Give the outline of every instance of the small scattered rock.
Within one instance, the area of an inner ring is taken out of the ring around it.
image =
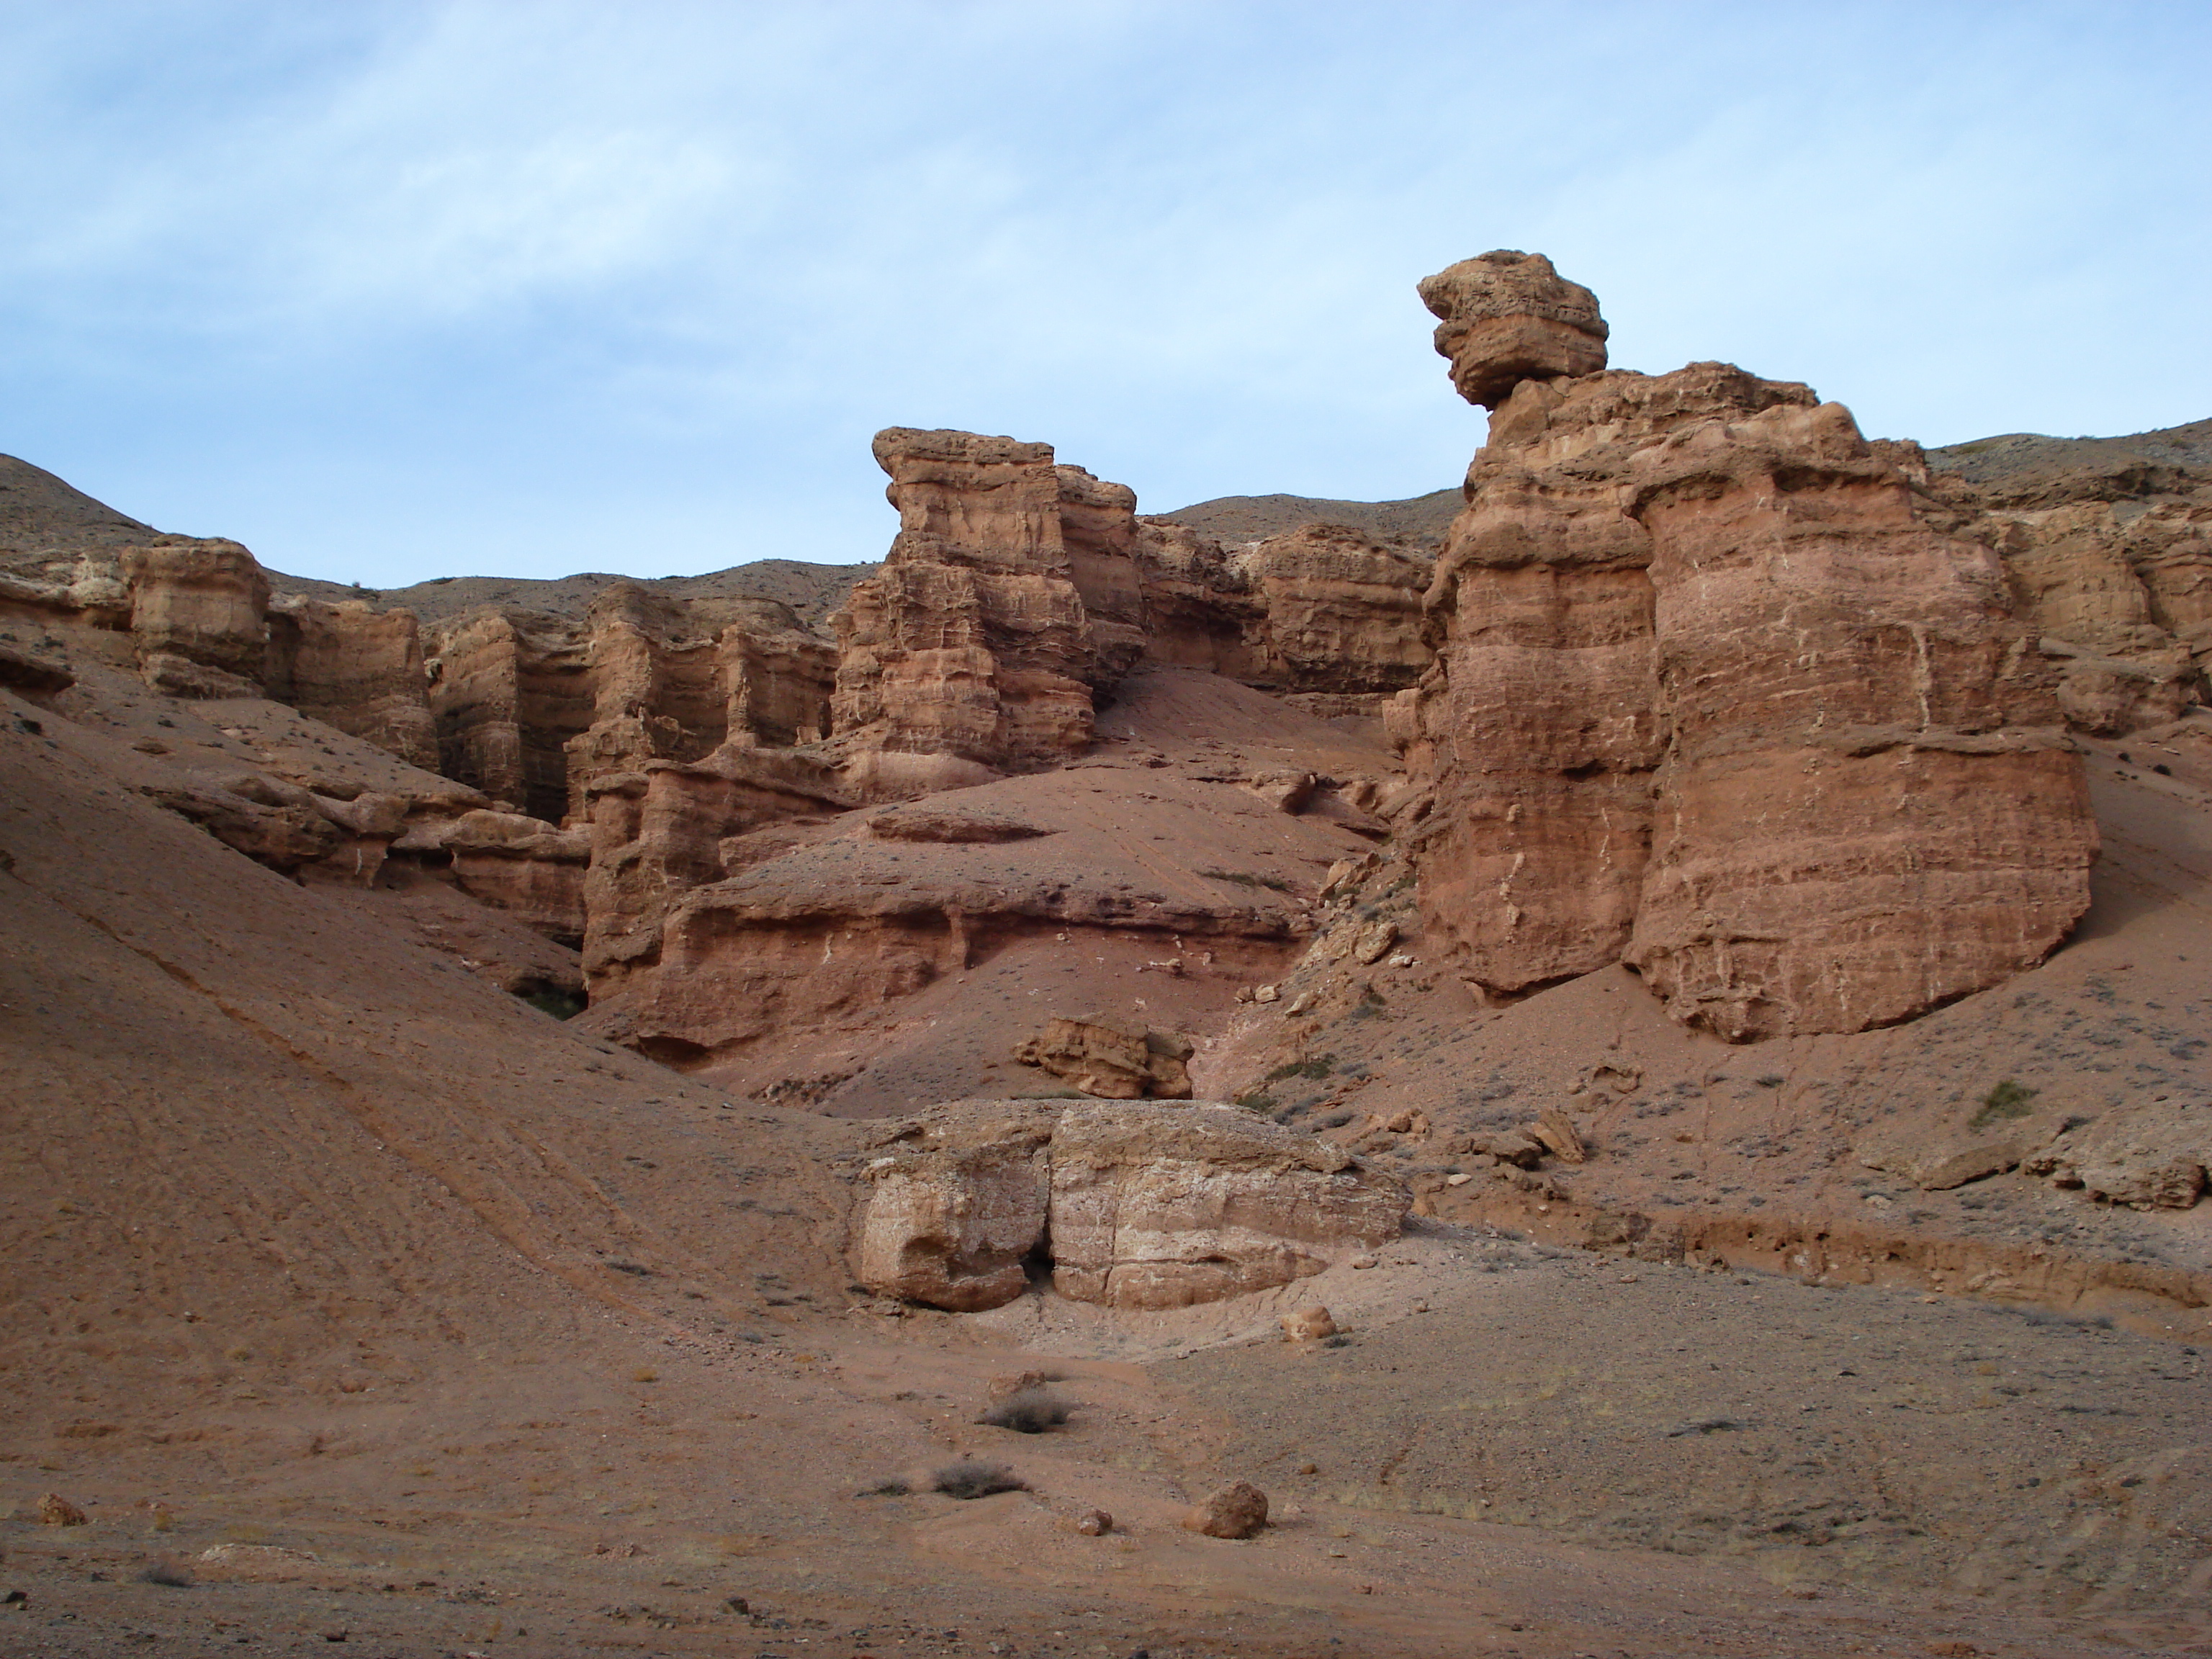
[[[1279,1322],[1286,1340],[1293,1341],[1322,1340],[1336,1334],[1338,1328],[1329,1310],[1324,1306],[1316,1305],[1303,1309],[1282,1316]]]
[[[1578,1165],[1587,1161],[1588,1152],[1571,1121],[1555,1107],[1544,1111],[1534,1124],[1528,1126],[1525,1133],[1564,1163]]]
[[[1385,919],[1373,923],[1359,934],[1353,945],[1352,953],[1355,961],[1364,966],[1373,965],[1389,952],[1398,938],[1396,926]]]
[[[1453,1188],[1466,1185],[1474,1179],[1472,1174],[1465,1172],[1450,1174],[1446,1180],[1446,1185]]]
[[[1089,1536],[1098,1536],[1112,1532],[1114,1523],[1112,1515],[1102,1510],[1093,1509],[1079,1516],[1074,1523],[1074,1529],[1079,1534]]]
[[[1257,987],[1253,993],[1253,1001],[1262,1004],[1272,1004],[1279,1000],[1279,988],[1273,983]]]
[[[84,1510],[57,1492],[48,1492],[41,1496],[37,1504],[37,1519],[41,1525],[70,1527],[88,1525],[88,1517]]]
[[[1377,1259],[1372,1255],[1364,1255],[1353,1258],[1349,1264],[1354,1270],[1366,1270],[1374,1268],[1378,1265]]]
[[[1212,1537],[1233,1540],[1249,1538],[1267,1526],[1269,1502],[1263,1492],[1246,1481],[1237,1480],[1214,1492],[1187,1514],[1182,1523],[1186,1529]]]

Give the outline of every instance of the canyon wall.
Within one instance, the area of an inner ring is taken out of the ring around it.
[[[1507,994],[1625,960],[1680,1018],[1734,1040],[1884,1025],[1997,981],[2047,955],[2086,908],[2095,828],[2048,675],[1991,550],[1928,521],[1905,474],[1862,439],[1846,409],[1722,364],[1698,364],[1658,377],[1603,369],[1586,296],[1539,258],[1497,253],[1423,283],[1458,386],[1496,410],[1426,601],[1437,663],[1393,708],[1395,735],[1431,795],[1417,837],[1424,908],[1476,985]]]

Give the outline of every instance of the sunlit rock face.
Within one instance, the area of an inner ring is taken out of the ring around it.
[[[1662,376],[1577,371],[1560,334],[1588,293],[1520,262],[1493,280],[1489,255],[1423,285],[1468,326],[1450,340],[1455,385],[1497,410],[1425,603],[1437,663],[1394,711],[1394,731],[1435,803],[1419,834],[1423,902],[1478,986],[1508,994],[1622,960],[1641,972],[1675,1018],[1733,1040],[1881,1026],[1998,981],[2047,955],[2084,910],[2097,833],[2051,685],[1992,550],[1924,521],[1905,474],[1862,439],[1848,411],[1799,386],[1704,362]],[[1557,350],[1547,357],[1485,327],[1532,289]]]

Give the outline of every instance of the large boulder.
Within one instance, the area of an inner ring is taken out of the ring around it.
[[[1113,1099],[1189,1099],[1192,1091],[1186,1064],[1194,1051],[1190,1040],[1175,1034],[1152,1031],[1094,1014],[1051,1018],[1042,1032],[1018,1044],[1013,1052],[1019,1063],[1041,1068],[1088,1095]]]
[[[1000,1101],[951,1103],[890,1127],[863,1171],[869,1192],[860,1221],[855,1264],[859,1281],[880,1293],[956,1311],[981,1311],[1010,1302],[1028,1286],[1026,1260],[1044,1239],[1050,1190],[1047,1144],[1054,1123],[1051,1109]]]
[[[1455,264],[1419,283],[1419,297],[1440,321],[1434,336],[1436,349],[1451,362],[1454,386],[1468,401],[1495,410],[1524,379],[1543,380],[1590,374],[1606,368],[1607,329],[1591,290],[1559,277],[1548,258],[1500,249]]]
[[[1402,1186],[1334,1146],[1219,1103],[1168,1107],[1133,1103],[1070,1106],[1052,1137],[1050,1237],[1055,1288],[1069,1298],[1130,1309],[1171,1309],[1276,1286],[1323,1271],[1340,1255],[1370,1248],[1397,1234],[1411,1200]]]

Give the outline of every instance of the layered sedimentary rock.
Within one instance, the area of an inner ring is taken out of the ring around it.
[[[566,743],[591,726],[595,702],[589,678],[589,633],[568,618],[513,610],[470,611],[428,629],[429,696],[436,723],[441,772],[517,811],[558,823],[568,809]]]
[[[268,610],[264,684],[270,696],[424,769],[437,769],[439,755],[435,723],[429,709],[423,656],[416,618],[406,611],[374,611],[365,601],[333,605],[293,596],[274,599]]]
[[[1050,1265],[1054,1287],[1067,1297],[1126,1309],[1173,1309],[1272,1288],[1324,1270],[1338,1258],[1397,1237],[1411,1199],[1401,1185],[1336,1146],[1215,1103],[1170,1108],[1134,1103],[1048,1108],[1014,1101],[956,1102],[890,1127],[861,1172],[868,1193],[859,1214],[854,1260],[859,1280],[879,1292],[967,1312],[1010,1302],[1028,1286],[1028,1264]]]
[[[720,881],[744,864],[725,864],[725,844],[768,823],[820,819],[852,805],[837,775],[817,758],[799,752],[728,745],[695,764],[650,760],[639,771],[600,773],[585,784],[591,856],[582,896],[589,920],[583,942],[585,969],[596,988],[606,988],[659,960],[663,927],[672,905],[690,890]]]
[[[819,742],[827,733],[836,655],[829,641],[802,629],[787,607],[770,600],[734,599],[679,602],[623,582],[592,602],[585,623],[586,664],[593,696],[592,723],[566,743],[569,813],[579,819],[586,815],[593,781],[608,775],[635,771],[651,761],[698,762],[724,745],[783,747]]]
[[[1899,445],[1900,464],[1955,518],[1957,530],[1994,548],[2003,562],[2018,606],[2039,635],[2039,648],[2057,670],[2059,706],[2074,729],[2108,738],[2170,720],[2204,697],[2212,662],[2212,447],[2199,427],[2166,434],[2182,441],[1995,440],[1925,456],[1914,446]],[[2172,452],[2169,461],[2146,462],[2142,452]]]
[[[1244,556],[1264,619],[1262,676],[1291,690],[1346,693],[1399,690],[1417,682],[1434,657],[1421,632],[1422,599],[1432,574],[1430,560],[1407,550],[1386,545],[1361,532],[1341,526],[1316,524],[1266,540]]]
[[[957,1311],[980,1311],[1006,1304],[1028,1288],[1026,1261],[1044,1240],[1050,1198],[1048,1144],[1054,1113],[1015,1102],[957,1103],[896,1124],[877,1143],[863,1172],[868,1190],[853,1259],[859,1281],[881,1293]]]
[[[1608,331],[1591,290],[1560,278],[1547,257],[1501,249],[1455,264],[1419,283],[1419,297],[1440,321],[1433,337],[1437,350],[1451,361],[1454,386],[1470,402],[1494,410],[1520,383],[1585,376],[1606,368]]]
[[[1323,1270],[1340,1255],[1396,1237],[1410,1202],[1405,1188],[1335,1146],[1227,1106],[1206,1103],[1182,1107],[1125,1104],[1071,1106],[1052,1134],[1050,1239],[1054,1285],[1065,1297],[1127,1309],[1170,1309],[1279,1285]]]
[[[902,525],[879,575],[854,587],[836,621],[840,647],[833,719],[844,748],[948,756],[1010,771],[1054,763],[1080,751],[1091,740],[1092,682],[1099,675],[1087,612],[1074,582],[1060,526],[1061,481],[1049,446],[958,432],[888,428],[874,440],[875,458],[892,480],[886,491]]]
[[[1395,736],[1437,793],[1421,849],[1423,904],[1479,986],[1509,992],[1626,959],[1680,1018],[1735,1040],[1885,1024],[2000,980],[2049,952],[2085,908],[2096,831],[2046,678],[1990,550],[1922,521],[1906,477],[1863,441],[1846,410],[1796,386],[1705,363],[1657,378],[1619,372],[1573,375],[1523,349],[1528,332],[1492,327],[1527,295],[1527,262],[1501,264],[1494,294],[1483,295],[1484,260],[1453,267],[1449,312],[1480,324],[1440,340],[1460,383],[1498,404],[1428,599],[1437,666],[1394,711]],[[1547,339],[1562,325],[1540,289],[1531,314]],[[1501,365],[1486,367],[1485,338],[1512,343]]]
[[[1042,1032],[1016,1046],[1013,1056],[1024,1065],[1036,1066],[1094,1097],[1121,1099],[1188,1099],[1193,1092],[1186,1065],[1194,1049],[1190,1040],[1176,1033],[1155,1031],[1097,1014],[1053,1018]]]
[[[131,599],[131,630],[141,671],[155,688],[183,696],[258,694],[265,664],[267,635],[264,617],[270,597],[267,580],[248,550],[233,541],[163,538],[149,544],[126,549],[122,559]]]

